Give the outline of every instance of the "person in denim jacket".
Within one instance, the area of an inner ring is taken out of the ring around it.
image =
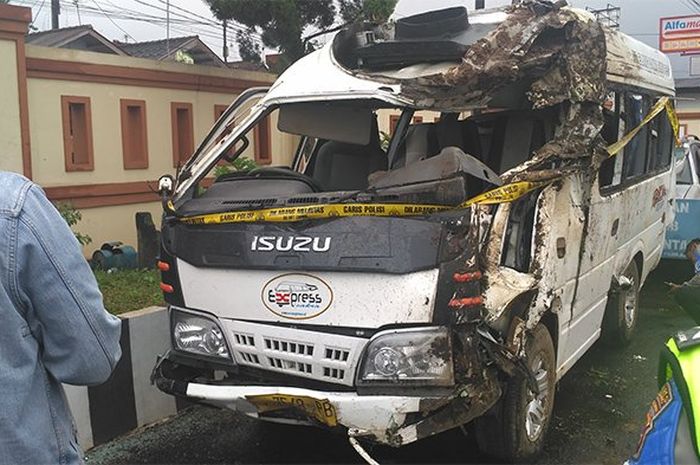
[[[71,230],[39,187],[20,175],[0,171],[0,464],[82,464],[82,453],[77,443],[73,421],[61,384],[96,385],[107,381],[121,355],[119,343],[121,321],[106,312],[94,277]]]

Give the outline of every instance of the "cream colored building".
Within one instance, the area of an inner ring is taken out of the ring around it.
[[[186,159],[220,114],[242,90],[255,86],[268,86],[277,77],[269,73],[165,62],[92,52],[26,45],[24,39],[31,16],[31,9],[0,4],[0,84],[0,169],[22,173],[43,187],[50,199],[56,202],[69,202],[82,212],[83,221],[75,228],[94,240],[84,251],[88,254],[105,242],[117,239],[136,246],[135,212],[150,211],[157,223],[160,214],[158,199],[154,191],[158,177],[164,174],[174,174],[178,163]],[[276,132],[274,121],[269,121],[266,134],[258,132],[246,154],[261,164],[287,165],[296,144],[296,138]]]

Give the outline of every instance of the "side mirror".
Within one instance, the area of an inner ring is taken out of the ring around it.
[[[169,196],[172,194],[175,182],[173,177],[170,175],[164,175],[159,178],[158,183],[158,192],[162,195]]]

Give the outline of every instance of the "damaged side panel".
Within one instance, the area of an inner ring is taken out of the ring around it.
[[[454,384],[422,397],[406,387],[410,385],[396,375],[394,385],[410,395],[365,396],[354,392],[328,393],[328,401],[337,403],[337,423],[349,429],[351,435],[398,447],[461,425],[488,412],[499,401],[506,381],[516,376],[535,394],[541,394],[526,348],[545,321],[556,352],[556,377],[557,381],[598,337],[611,283],[633,263],[639,263],[638,282],[656,261],[654,243],[662,243],[670,169],[659,166],[654,176],[638,177],[607,191],[599,186],[599,170],[609,155],[607,142],[601,134],[611,118],[604,106],[621,85],[645,86],[655,96],[673,94],[668,63],[630,39],[605,29],[588,13],[566,7],[566,2],[527,0],[507,9],[505,20],[467,49],[460,63],[430,74],[423,67],[420,76],[346,69],[345,81],[363,80],[362,94],[381,100],[380,91],[395,94],[384,102],[405,104],[410,109],[441,110],[444,120],[461,112],[490,109],[505,116],[509,111],[541,123],[543,136],[538,144],[506,139],[506,129],[492,138],[501,145],[526,146],[528,158],[502,161],[507,150],[462,155],[472,156],[471,173],[478,171],[476,197],[489,188],[527,184],[529,189],[502,202],[456,202],[438,224],[447,231],[441,241],[456,239],[458,253],[443,259],[432,269],[439,288],[422,305],[435,307],[432,323],[450,334]],[[426,163],[419,161],[400,172],[404,181],[422,182]],[[349,328],[356,315],[343,320],[329,311],[321,325]],[[500,106],[516,88],[521,94],[512,107]],[[284,94],[284,75],[274,90],[275,100]],[[383,175],[387,184],[398,174],[389,167]],[[490,116],[476,113],[468,124]],[[378,322],[368,316],[366,327]],[[633,128],[622,127],[616,137]],[[217,312],[230,319],[241,316]],[[484,136],[478,127],[475,138]],[[323,99],[317,92],[312,100]]]
[[[553,136],[526,161],[501,175],[506,183],[523,181],[541,183],[542,188],[534,193],[537,197],[531,237],[531,259],[529,269],[518,271],[501,263],[513,204],[504,203],[496,207],[474,207],[470,223],[469,243],[479,254],[466,260],[463,273],[482,272],[483,322],[501,334],[501,341],[491,341],[502,350],[493,360],[500,370],[512,373],[520,368],[518,361],[526,360],[525,341],[548,311],[554,316],[557,346],[557,379],[561,377],[593,342],[598,335],[609,284],[605,268],[598,270],[586,265],[588,250],[609,240],[597,225],[604,222],[603,218],[591,215],[598,169],[608,156],[601,134],[604,124],[602,105],[608,97],[608,75],[613,73],[613,82],[628,84],[643,81],[662,83],[671,74],[667,62],[645,59],[627,39],[604,29],[589,15],[545,2],[527,1],[511,9],[506,20],[493,32],[470,48],[459,65],[443,73],[402,80],[402,93],[415,101],[417,107],[461,108],[485,105],[502,91],[517,82],[531,82],[527,95],[532,108],[556,107],[560,118]],[[398,435],[422,437],[462,423],[480,414],[498,399],[501,390],[492,378],[481,373],[480,381],[462,379],[464,389],[471,389],[469,408],[462,409],[459,401],[453,401],[436,413],[410,427],[396,430]],[[488,345],[484,333],[474,333],[469,319],[457,316],[455,331],[463,340],[478,340]],[[665,94],[674,91],[657,84],[649,87]],[[620,55],[624,49],[632,49],[632,60]],[[587,296],[601,295],[597,302],[587,302]],[[631,205],[619,205],[625,211],[634,211]],[[618,261],[629,264],[630,256]],[[608,261],[619,272],[621,266]],[[582,272],[593,279],[581,279]]]

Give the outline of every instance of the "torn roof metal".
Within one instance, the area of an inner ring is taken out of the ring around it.
[[[516,6],[474,14],[470,18],[470,24],[495,25],[492,29],[468,48],[461,62],[419,63],[399,69],[372,71],[345,68],[334,52],[341,33],[323,48],[302,58],[282,74],[245,120],[240,122],[240,129],[227,137],[232,138],[258,119],[268,108],[287,103],[350,100],[371,100],[391,106],[440,111],[464,111],[491,106],[505,108],[514,108],[497,100],[509,90],[521,100],[527,98],[530,106],[536,108],[549,107],[565,102],[569,105],[554,137],[529,160],[507,173],[503,180],[545,180],[551,177],[540,165],[551,157],[570,159],[601,153],[601,157],[593,157],[593,169],[603,157],[600,142],[593,144],[603,124],[601,108],[609,90],[617,85],[665,95],[674,95],[674,83],[668,58],[660,52],[628,36],[601,26],[589,12],[565,6],[564,1],[526,0]],[[213,151],[191,167],[194,174],[210,169],[218,152]],[[559,175],[569,169],[574,171],[578,168],[570,160],[566,166],[559,166]],[[193,179],[179,186],[178,193],[183,192],[193,184]]]
[[[527,94],[535,107],[550,106],[563,101],[602,101],[609,83],[639,86],[666,95],[674,95],[674,83],[668,58],[660,52],[624,34],[601,26],[590,13],[583,10],[567,7],[565,2],[554,3],[546,0],[528,0],[516,6],[483,13],[475,12],[470,17],[470,24],[498,24],[496,28],[469,48],[461,63],[418,64],[397,69],[368,72],[343,68],[334,54],[333,41],[298,61],[282,74],[261,104],[268,105],[297,101],[362,99],[378,99],[393,105],[439,110],[465,110],[486,106],[497,90],[522,78],[535,79]]]

